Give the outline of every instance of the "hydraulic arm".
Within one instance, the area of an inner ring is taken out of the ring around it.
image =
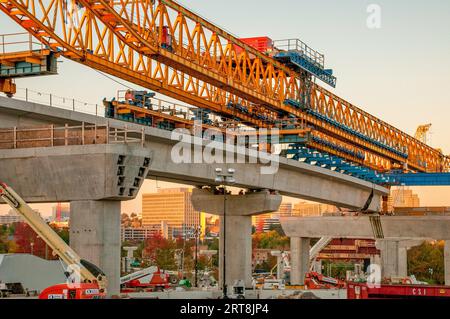
[[[66,265],[76,265],[80,272],[80,276],[83,282],[97,283],[101,292],[106,292],[107,279],[102,271],[98,267],[87,261],[80,258],[76,252],[59,237],[47,223],[30,207],[27,204],[12,188],[3,183],[0,183],[0,196],[12,209],[23,217],[27,223],[36,233],[53,251]],[[75,269],[75,267],[70,268]]]

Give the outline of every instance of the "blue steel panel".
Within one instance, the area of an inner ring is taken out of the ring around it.
[[[390,174],[388,175],[393,185],[418,186],[450,186],[450,173],[408,173],[406,174]]]
[[[297,51],[290,51],[286,52],[281,52],[277,53],[274,57],[276,59],[282,60],[288,59],[290,63],[297,67],[302,69],[310,73],[331,86],[336,88],[336,77],[332,75],[332,71],[328,69],[323,69],[321,65],[318,64],[305,55]]]

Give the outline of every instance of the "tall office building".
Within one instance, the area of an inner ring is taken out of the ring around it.
[[[142,199],[142,223],[143,227],[153,227],[157,225],[160,226],[162,222],[166,222],[168,229],[168,237],[181,237],[191,238],[195,236],[194,233],[195,228],[200,226],[200,213],[193,208],[191,201],[192,192],[191,189],[185,188],[176,188],[172,189],[162,189],[155,193],[143,194]]]

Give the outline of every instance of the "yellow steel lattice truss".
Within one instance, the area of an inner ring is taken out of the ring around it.
[[[93,68],[195,106],[208,109],[231,118],[236,118],[253,127],[272,127],[275,119],[280,118],[280,114],[291,114],[313,127],[313,134],[325,140],[338,143],[349,149],[363,153],[365,159],[352,159],[368,167],[382,171],[407,167],[411,170],[425,172],[440,172],[450,170],[450,159],[438,151],[371,115],[315,84],[310,89],[309,107],[314,111],[345,126],[347,130],[320,119],[309,112],[284,104],[285,99],[299,100],[306,91],[303,76],[241,41],[225,31],[171,0],[121,0],[117,1],[93,0],[0,0],[0,9],[40,41],[63,56]],[[227,107],[229,102],[238,103],[256,112],[263,113],[270,121],[263,121],[237,109]],[[312,146],[336,155],[347,156],[318,143]],[[407,160],[392,149],[408,154]],[[349,133],[349,129],[371,138]],[[390,147],[381,147],[380,143]]]

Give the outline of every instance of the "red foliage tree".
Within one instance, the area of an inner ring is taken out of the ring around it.
[[[169,244],[168,240],[163,237],[160,233],[154,233],[147,239],[145,243],[145,247],[143,253],[145,257],[150,259],[153,263],[154,262],[156,261],[157,253],[158,250],[168,248]]]
[[[41,239],[29,225],[23,222],[15,224],[14,240],[17,246],[17,253],[28,253],[43,258],[54,259],[57,258],[53,256],[52,251],[50,247],[46,247],[46,243]],[[47,248],[47,253],[45,252]]]
[[[264,218],[263,220],[262,218],[258,220],[256,228],[256,233],[262,233],[264,230]]]

